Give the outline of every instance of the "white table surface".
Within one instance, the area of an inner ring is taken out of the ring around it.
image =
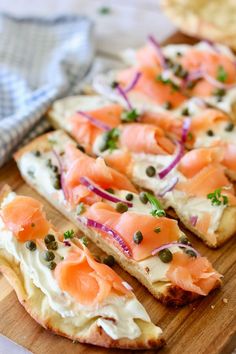
[[[162,41],[176,30],[160,9],[160,0],[0,0],[0,12],[9,13],[18,16],[53,16],[65,14],[80,14],[89,16],[94,22],[96,26],[96,43],[98,55],[104,61],[111,65],[113,63],[112,59],[117,52],[128,47],[138,47],[143,44],[148,34],[154,34],[159,41]],[[25,354],[29,352],[19,347],[17,348],[12,346],[11,342],[6,341],[6,339],[0,335],[0,354]],[[102,7],[109,7],[110,13],[106,15],[100,14],[99,9]]]

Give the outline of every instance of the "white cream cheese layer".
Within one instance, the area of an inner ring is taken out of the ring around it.
[[[68,294],[60,290],[51,270],[47,267],[46,263],[42,258],[39,244],[35,251],[31,251],[26,248],[24,243],[19,243],[13,233],[6,228],[0,217],[0,248],[4,249],[10,254],[19,262],[22,269],[32,280],[35,286],[39,288],[46,295],[50,307],[64,318],[68,320],[77,327],[83,327],[89,320],[94,318],[109,336],[114,339],[125,338],[133,339],[139,337],[141,333],[140,329],[135,322],[135,319],[141,319],[150,323],[150,318],[143,307],[135,297],[129,298],[122,296],[109,296],[102,303],[90,307],[81,305]],[[73,245],[71,242],[71,247],[65,247],[65,245],[58,241],[58,250],[54,252],[56,256],[54,261],[59,262],[61,257],[65,257]],[[161,334],[161,329],[157,329]],[[15,196],[12,194],[11,199]],[[108,320],[110,318],[115,320]]]
[[[221,141],[228,143],[236,144],[236,128],[229,132],[224,129],[228,126],[228,122],[217,122],[213,125],[215,126],[210,127],[214,135],[213,136],[209,136],[206,131],[200,131],[196,136],[196,138],[194,144],[194,148],[205,147],[209,147],[213,145],[215,144],[213,143],[223,142]]]

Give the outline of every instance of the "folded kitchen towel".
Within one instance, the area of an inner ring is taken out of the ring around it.
[[[33,137],[42,132],[48,127],[45,120],[41,121],[41,118],[48,108],[53,100],[61,96],[75,92],[79,82],[85,77],[91,66],[94,54],[93,25],[86,17],[70,15],[52,19],[26,18],[16,18],[2,14],[0,18],[0,167],[10,157],[12,152],[18,147],[24,137],[29,134]]]

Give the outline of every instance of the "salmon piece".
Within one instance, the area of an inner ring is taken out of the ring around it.
[[[140,118],[141,122],[144,123],[152,124],[162,129],[169,134],[170,133],[174,133],[179,136],[181,135],[182,127],[182,123],[181,121],[174,118],[169,114],[161,112],[144,112]]]
[[[166,138],[162,129],[156,126],[148,124],[135,123],[131,123],[122,126],[120,137],[120,143],[121,147],[125,147],[129,150],[136,153],[157,154],[172,154],[175,150],[175,146],[170,139]]]
[[[168,270],[166,274],[167,278],[174,284],[178,286],[187,291],[191,291],[204,296],[208,295],[209,292],[217,286],[220,281],[220,274],[214,270],[212,266],[208,260],[204,257],[190,257],[184,253],[178,252],[173,254],[173,259]]]
[[[101,130],[95,126],[88,120],[84,117],[78,113],[77,113],[70,118],[71,132],[76,140],[85,147],[86,151],[90,151],[92,145],[97,137],[97,136],[101,134]],[[123,109],[120,105],[116,104],[110,104],[112,105],[105,106],[96,110],[88,111],[84,112],[97,120],[104,123],[110,127],[111,129],[115,127],[120,124],[120,119]]]
[[[108,154],[104,156],[105,162],[106,160],[107,165],[123,174],[128,175],[130,175],[131,174],[133,162],[132,157],[130,152],[124,149],[120,150],[119,148],[119,150],[115,150]]]
[[[151,67],[141,67],[139,68],[133,68],[124,70],[119,73],[117,79],[122,85],[126,86],[130,83],[134,76],[137,70],[142,74],[138,82],[134,88],[131,92],[139,92],[143,94],[153,101],[157,104],[162,105],[167,102],[170,102],[173,108],[175,108],[182,104],[186,99],[186,98],[180,91],[176,91],[169,85],[161,82],[157,80],[158,71]]]
[[[179,231],[177,221],[163,217],[159,218],[130,211],[128,211],[122,214],[118,213],[113,207],[104,203],[97,203],[88,208],[83,215],[89,218],[106,225],[119,234],[125,241],[132,252],[132,256],[134,260],[139,261],[151,256],[151,252],[156,248],[166,243],[177,241],[179,237]],[[141,231],[143,238],[142,242],[139,244],[134,243],[133,238],[136,231]],[[153,229],[160,227],[161,232],[157,233]],[[111,236],[104,236],[109,238],[111,241]]]
[[[121,295],[127,295],[132,296],[132,293],[126,289],[122,283],[122,279],[109,267],[104,264],[96,262],[91,255],[85,246],[83,250],[78,247],[77,249],[70,252],[65,260],[59,263],[56,268],[54,274],[60,288],[64,291],[68,293],[78,301],[81,305],[91,305],[102,302],[108,295],[113,293]]]
[[[205,109],[199,114],[193,117],[191,121],[191,125],[190,129],[193,134],[195,134],[200,131],[206,131],[212,127],[212,126],[216,126],[216,123],[224,121],[228,123],[229,119],[226,114],[221,111],[214,109]]]
[[[72,144],[68,144],[66,147],[64,156],[63,156],[65,163],[67,167],[67,171],[65,174],[65,185],[67,192],[68,190],[69,199],[72,203],[76,203],[83,199],[83,201],[89,204],[90,200],[84,195],[84,189],[77,188],[80,186],[80,178],[84,176],[90,179],[95,183],[101,187],[105,189],[110,188],[114,188],[126,190],[133,192],[137,191],[127,177],[107,166],[102,158],[100,157],[96,159],[90,157],[83,153]],[[90,199],[92,195],[91,191],[88,195]],[[96,201],[92,197],[92,202]]]
[[[220,147],[216,147],[210,148],[212,147],[208,148],[201,148],[189,151],[182,158],[179,164],[178,168],[181,173],[187,178],[191,178],[199,172],[205,167],[212,163],[220,163],[223,159],[223,157],[224,153]]]
[[[184,182],[180,182],[176,185],[176,189],[180,190],[184,192],[188,195],[193,196],[206,197],[210,193],[214,192],[218,188],[226,187],[229,193],[235,194],[233,188],[226,176],[225,177],[224,169],[222,166],[216,163],[212,163],[201,170],[195,175],[191,178]]]
[[[23,242],[28,240],[41,239],[45,237],[49,231],[51,226],[49,222],[46,220],[45,215],[43,211],[43,205],[38,201],[30,197],[22,196],[16,196],[14,199],[3,207],[1,212],[1,216],[8,229],[12,231],[16,237],[18,241]]]
[[[200,233],[207,235],[207,240],[213,244],[216,244],[216,237],[215,233],[211,233],[210,234],[209,229],[211,222],[212,215],[210,213],[206,212],[204,212],[204,215],[203,213],[199,219],[198,217],[195,227]]]
[[[236,144],[228,143],[226,143],[224,147],[224,157],[222,163],[225,167],[232,171],[236,172]]]
[[[148,44],[147,45],[137,50],[136,54],[136,58],[138,65],[148,67],[153,67],[161,71],[161,67],[160,63],[159,58],[154,47],[152,45]]]

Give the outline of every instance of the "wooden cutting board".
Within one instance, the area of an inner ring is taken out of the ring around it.
[[[186,232],[194,246],[199,250],[201,254],[206,255],[220,273],[224,275],[222,289],[215,291],[207,297],[197,301],[180,309],[167,308],[154,299],[152,295],[132,277],[115,265],[116,271],[133,287],[135,294],[148,311],[154,323],[160,325],[163,330],[167,344],[159,353],[164,354],[211,354],[218,353],[225,354],[232,353],[236,346],[236,261],[235,240],[231,240],[219,250],[210,250],[188,232]],[[114,353],[123,353],[125,350],[113,350],[75,343],[46,331],[29,316],[18,302],[15,294],[5,279],[0,274],[0,332],[14,341],[24,346],[35,354],[54,354],[97,353],[101,354]],[[48,216],[56,226],[65,230],[74,226],[70,223],[35,192],[27,186],[21,178],[15,163],[11,161],[0,169],[0,189],[3,184],[7,183],[18,193],[35,197],[44,202],[46,211]],[[190,39],[178,33],[168,40],[169,43],[193,42]],[[146,353],[155,353],[156,351],[146,351]]]

